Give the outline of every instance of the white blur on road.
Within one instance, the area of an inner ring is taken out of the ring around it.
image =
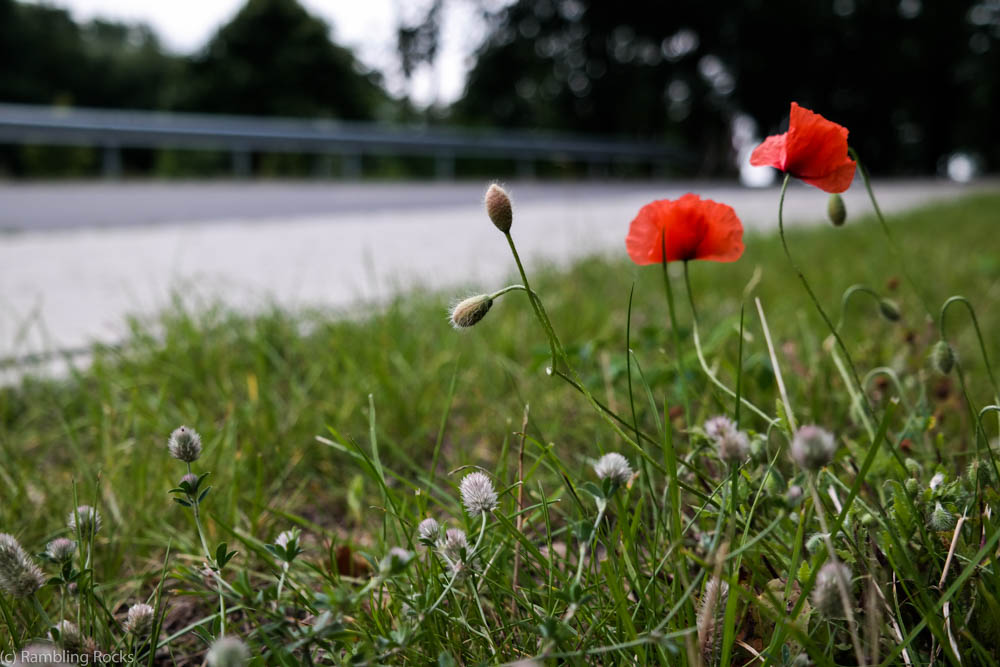
[[[436,288],[458,285],[495,289],[514,269],[504,238],[487,220],[481,204],[482,184],[356,184],[276,183],[159,184],[0,185],[0,255],[0,358],[75,347],[95,341],[115,342],[124,336],[126,314],[150,315],[167,306],[172,289],[199,299],[217,298],[238,308],[253,309],[276,303],[286,307],[346,307],[361,301],[381,299],[413,286]],[[510,186],[515,208],[512,233],[527,264],[548,261],[561,264],[594,253],[623,256],[626,228],[639,208],[653,199],[674,198],[689,190],[732,205],[748,229],[776,229],[777,188],[752,189],[720,184],[514,184]],[[887,214],[983,189],[996,189],[996,184],[963,185],[930,180],[875,183],[880,203]],[[814,223],[824,219],[827,194],[798,184],[789,190],[785,208],[788,224]],[[860,180],[844,195],[850,217],[871,211]]]

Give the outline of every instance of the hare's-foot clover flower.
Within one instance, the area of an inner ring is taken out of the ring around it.
[[[433,545],[439,537],[441,528],[439,522],[433,518],[425,518],[418,526],[417,531],[419,541],[426,545]]]
[[[439,552],[448,560],[454,562],[462,561],[463,553],[468,551],[469,546],[466,534],[463,530],[456,528],[451,528],[446,531],[444,536],[437,541],[437,547]]]
[[[238,667],[246,664],[250,656],[247,646],[239,639],[230,635],[217,639],[211,646],[206,656],[206,662],[209,667]]]
[[[844,618],[845,612],[840,592],[840,580],[842,580],[850,591],[852,574],[848,566],[840,562],[828,561],[819,571],[816,578],[812,594],[813,605],[819,613],[828,618]]]
[[[620,485],[624,485],[631,479],[633,472],[627,459],[619,453],[612,452],[604,455],[594,464],[594,470],[599,479],[609,479],[615,484]]]
[[[460,482],[460,491],[463,504],[469,514],[475,516],[485,512],[492,512],[498,506],[498,497],[492,482],[486,474],[477,471],[469,474]]]
[[[31,596],[43,586],[46,580],[42,571],[12,535],[0,532],[0,590],[15,598],[25,598]]]
[[[180,426],[172,432],[168,440],[168,450],[171,456],[187,463],[191,463],[198,459],[202,451],[202,445],[200,435],[195,431],[185,426]]]
[[[88,540],[92,538],[100,531],[102,524],[102,519],[98,510],[92,506],[86,505],[81,505],[69,513],[67,523],[69,529],[73,532],[79,535],[82,540]]]
[[[731,419],[722,415],[710,418],[704,423],[704,430],[708,438],[716,442],[723,437],[737,430],[735,422]]]
[[[147,635],[151,632],[154,621],[154,610],[152,606],[144,603],[138,603],[133,605],[129,608],[124,626],[126,631],[138,637],[143,637]]]
[[[808,471],[815,472],[827,465],[832,461],[837,448],[834,436],[826,430],[814,425],[805,425],[798,429],[793,439],[790,450],[791,457],[800,467]]]
[[[74,555],[76,548],[76,542],[67,538],[58,538],[51,541],[47,544],[45,555],[53,562],[62,564],[68,562]]]

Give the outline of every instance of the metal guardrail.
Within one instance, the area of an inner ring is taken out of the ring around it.
[[[104,148],[104,174],[114,176],[121,174],[121,148],[222,150],[232,152],[235,173],[249,174],[251,152],[286,152],[342,156],[344,176],[360,176],[362,155],[422,156],[434,158],[439,177],[453,177],[455,158],[513,159],[522,171],[532,173],[535,160],[578,160],[594,167],[614,162],[647,163],[659,168],[692,164],[692,155],[664,143],[627,141],[599,137],[519,131],[479,131],[471,129],[406,126],[321,119],[301,119],[6,104],[0,104],[0,143],[87,146]]]

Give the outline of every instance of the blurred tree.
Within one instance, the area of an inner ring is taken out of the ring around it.
[[[175,93],[177,108],[201,111],[264,115],[313,116],[353,119],[370,119],[386,113],[390,101],[383,89],[379,75],[364,70],[349,50],[331,43],[328,24],[309,14],[296,0],[249,0],[231,22],[219,29],[202,52],[192,58],[186,77]]]
[[[995,0],[820,0],[748,0],[740,3],[706,0],[607,2],[596,0],[517,0],[498,11],[483,10],[490,34],[479,51],[463,97],[453,108],[453,118],[459,122],[600,132],[679,141],[703,156],[702,172],[733,168],[732,123],[750,118],[757,121],[759,135],[778,131],[793,99],[851,128],[851,142],[873,169],[900,172],[933,172],[942,158],[958,148],[981,154],[992,167],[1000,166],[1000,133],[992,118],[1000,100],[1000,7]]]

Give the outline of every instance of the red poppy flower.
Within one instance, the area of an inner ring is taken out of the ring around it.
[[[754,166],[772,166],[827,192],[838,193],[846,191],[852,182],[857,163],[848,156],[847,128],[832,122],[792,101],[789,122],[789,129],[786,133],[769,137],[752,152],[749,163]]]
[[[661,263],[666,255],[666,261],[702,259],[711,261],[728,262],[736,261],[744,251],[742,223],[730,206],[709,200],[703,200],[694,194],[689,193],[676,200],[658,200],[644,206],[632,222],[626,240],[627,251],[634,262],[641,265]]]

